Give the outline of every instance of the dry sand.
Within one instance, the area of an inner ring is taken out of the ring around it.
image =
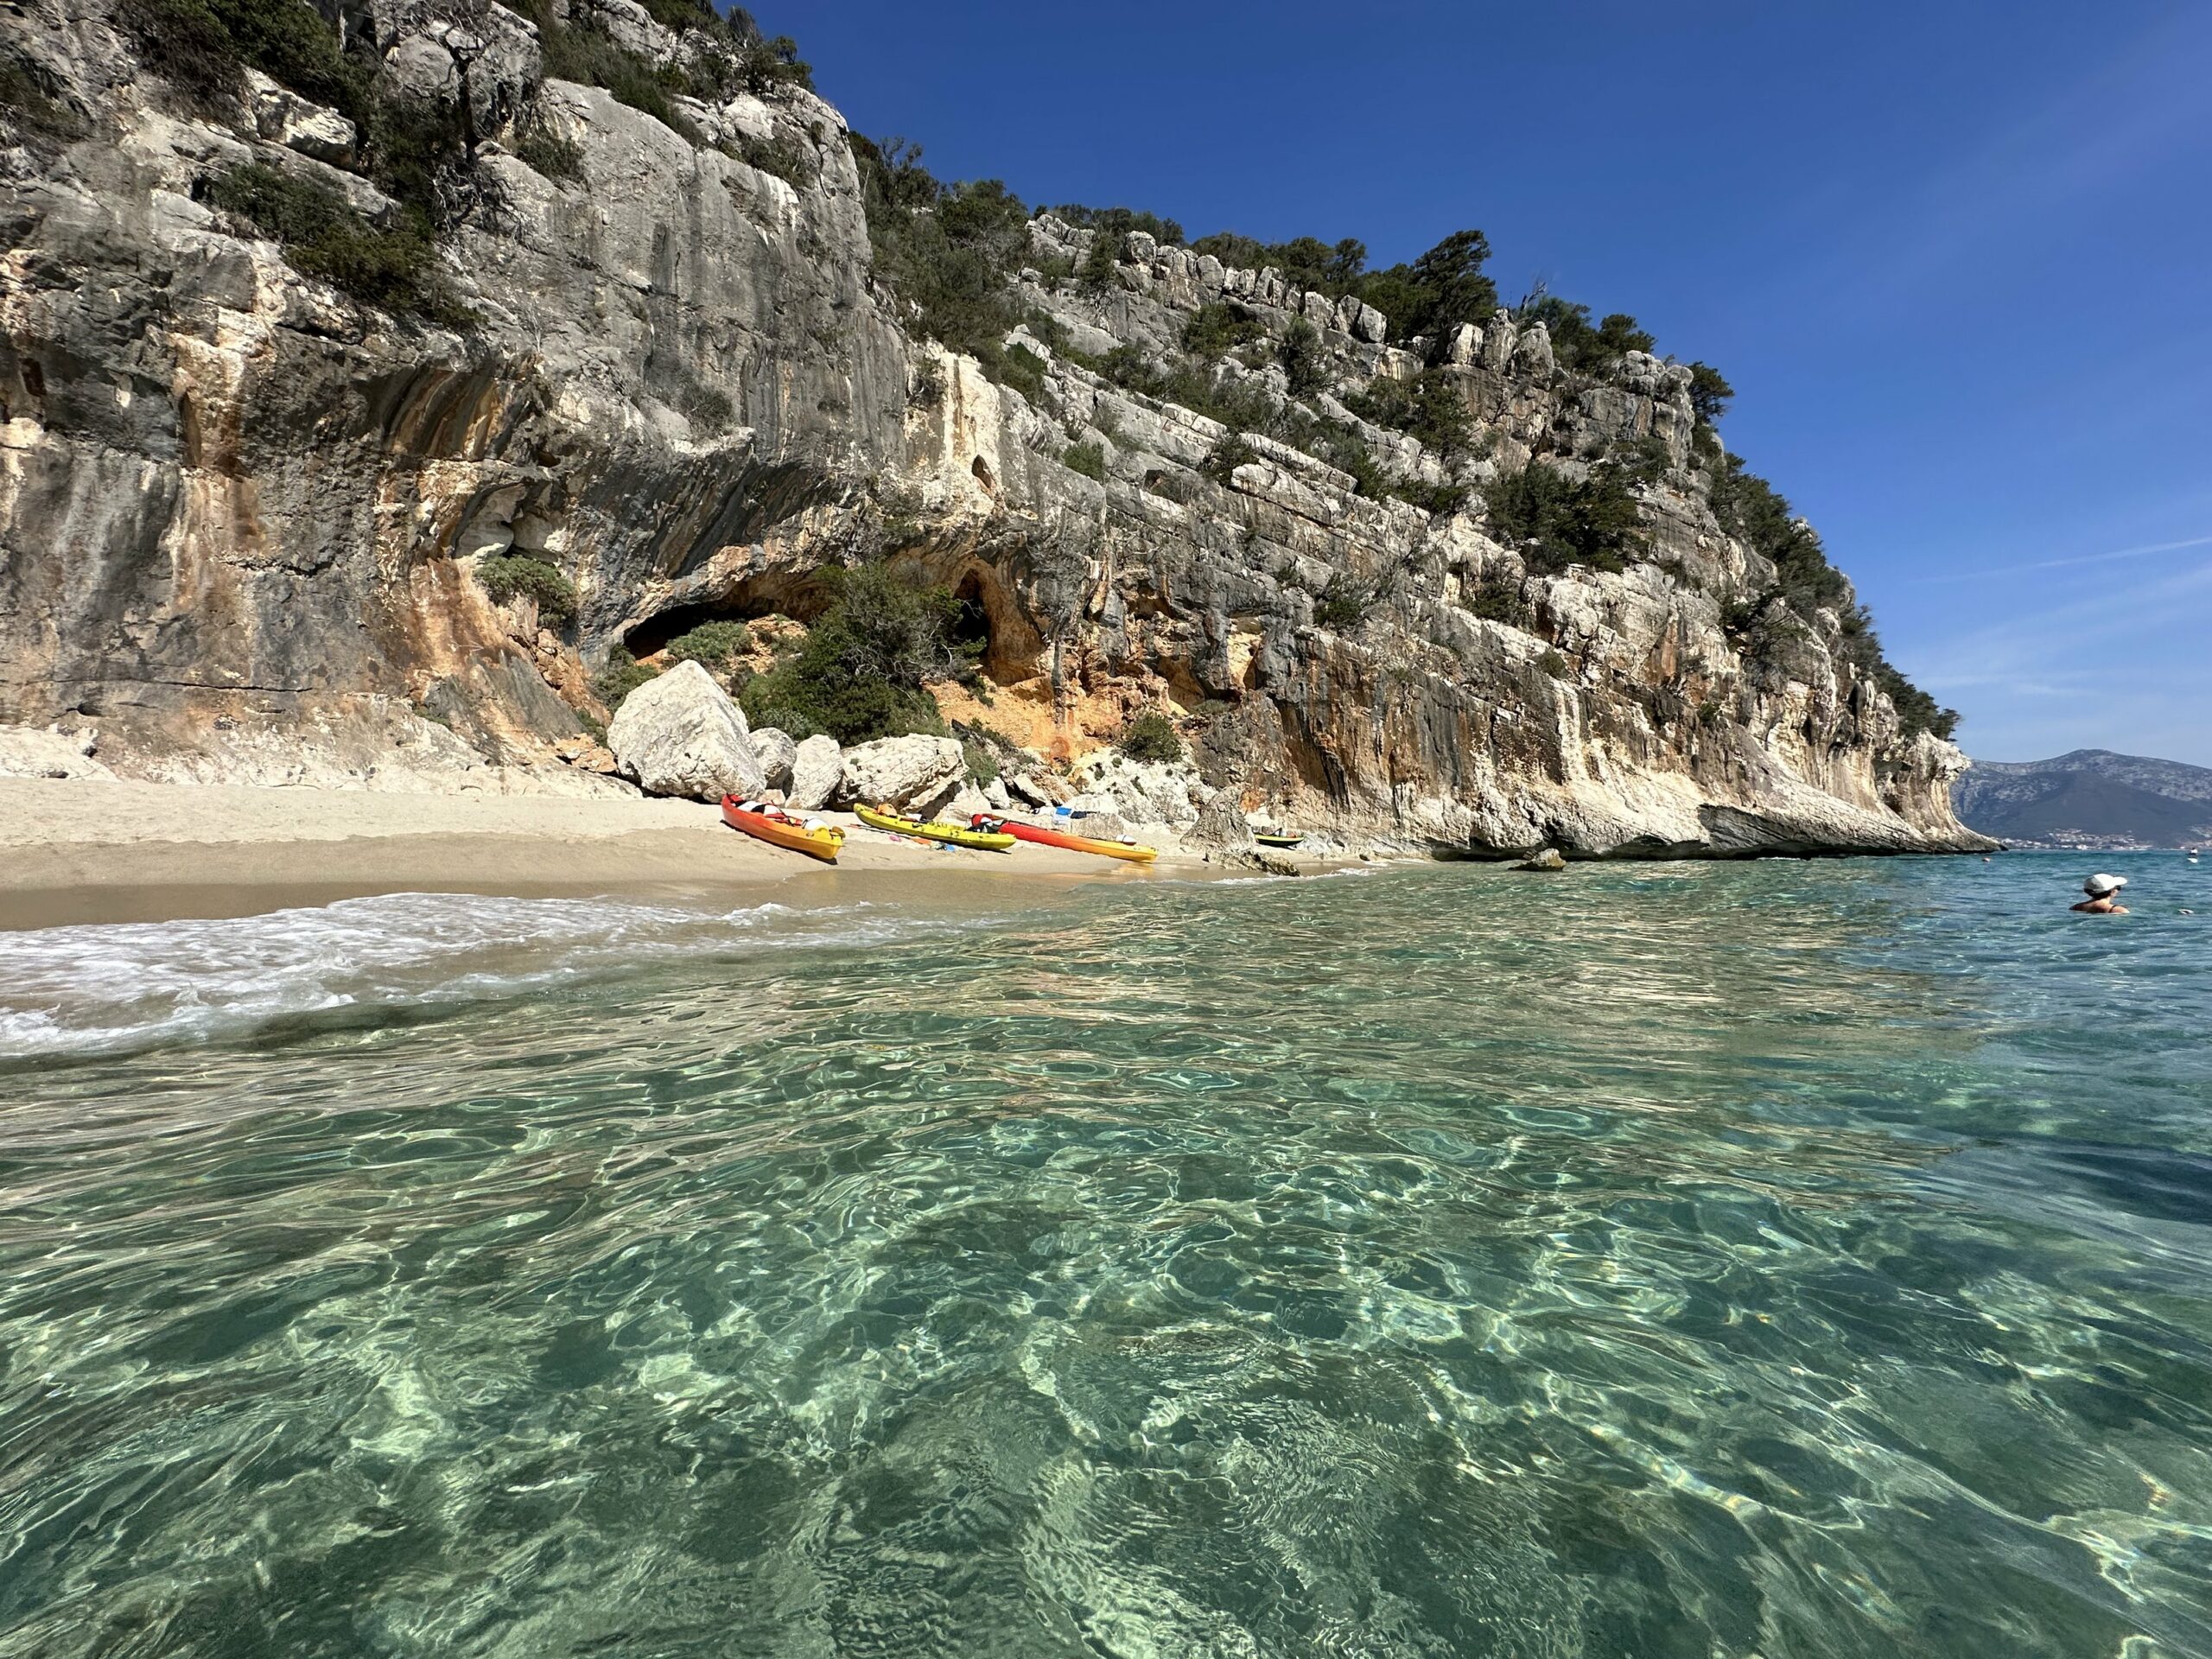
[[[443,795],[67,779],[0,779],[0,928],[245,914],[390,892],[457,892],[534,897],[608,893],[703,899],[772,889],[781,904],[836,904],[889,892],[963,904],[987,882],[991,903],[1001,903],[1029,877],[1053,892],[1077,880],[1146,880],[1147,868],[1027,843],[1007,854],[949,849],[887,836],[841,813],[822,815],[849,830],[837,868],[761,843],[722,825],[717,808],[696,803],[641,798]],[[1161,859],[1188,874],[1197,861]]]

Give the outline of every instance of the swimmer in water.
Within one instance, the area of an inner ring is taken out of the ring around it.
[[[2088,898],[2070,907],[2076,912],[2098,914],[2128,914],[2126,908],[2116,902],[2118,893],[2126,884],[2126,878],[2101,873],[2091,875],[2083,884]]]

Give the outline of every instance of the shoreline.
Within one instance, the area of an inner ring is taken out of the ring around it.
[[[1151,867],[1027,843],[1004,854],[895,839],[840,812],[819,815],[848,829],[846,848],[835,867],[758,842],[724,824],[715,805],[652,798],[423,795],[314,789],[88,780],[0,779],[0,930],[234,917],[396,893],[433,892],[524,898],[620,896],[687,904],[772,900],[798,908],[827,907],[874,894],[931,902],[1000,903],[1027,887],[1039,898],[1089,880],[1147,880],[1154,870],[1186,879],[1224,871],[1197,855],[1165,850]]]

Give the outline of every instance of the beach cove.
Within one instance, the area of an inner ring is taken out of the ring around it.
[[[957,904],[978,881],[988,893],[1009,881],[1144,879],[1109,860],[1027,844],[1011,855],[942,849],[861,828],[849,812],[823,815],[851,831],[836,870],[757,842],[724,825],[717,808],[700,802],[617,795],[588,798],[166,784],[118,780],[0,779],[0,928],[235,916],[382,894],[433,892],[524,898],[581,897],[612,893],[681,903],[774,896],[785,906],[834,905],[849,900],[857,888]],[[1201,874],[1217,868],[1204,853],[1169,851],[1162,868]]]

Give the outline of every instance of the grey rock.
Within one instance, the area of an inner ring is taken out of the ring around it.
[[[791,781],[787,787],[787,804],[796,810],[818,810],[834,799],[843,776],[843,754],[836,740],[818,734],[800,741],[794,751]]]
[[[353,159],[358,137],[353,123],[340,114],[311,103],[250,67],[245,73],[257,136],[320,161],[344,166]]]
[[[1180,838],[1187,846],[1229,851],[1249,850],[1255,847],[1249,823],[1230,793],[1222,791],[1200,808],[1195,819],[1181,831]]]
[[[963,825],[968,824],[974,815],[991,811],[992,806],[984,791],[971,784],[963,782],[959,785],[948,801],[935,809],[937,815]]]
[[[768,786],[741,711],[704,667],[688,660],[630,692],[607,727],[607,745],[624,775],[651,794],[718,802],[726,793],[756,798]]]
[[[844,752],[842,777],[838,799],[868,804],[886,804],[898,809],[932,806],[947,798],[964,773],[965,763],[961,744],[951,739],[913,735],[883,739],[855,746]]]
[[[767,788],[772,790],[788,791],[792,782],[794,765],[798,746],[789,735],[778,728],[766,728],[752,731],[750,734],[754,751],[760,760]]]
[[[1567,867],[1566,858],[1556,849],[1546,848],[1523,861],[1516,863],[1511,867],[1515,871],[1541,873],[1562,873]]]
[[[1002,811],[1011,807],[1011,798],[1006,784],[1002,778],[994,778],[983,786],[983,794],[989,809]]]
[[[1537,381],[1548,380],[1555,371],[1554,356],[1546,326],[1540,322],[1520,333],[1512,350],[1512,367],[1519,373]]]
[[[1360,302],[1351,327],[1351,332],[1361,340],[1376,345],[1382,344],[1388,338],[1389,325],[1387,317],[1380,310],[1370,304]]]
[[[70,734],[51,729],[0,728],[0,777],[19,778],[112,779],[116,775],[105,763],[92,758],[96,742],[91,734]]]

